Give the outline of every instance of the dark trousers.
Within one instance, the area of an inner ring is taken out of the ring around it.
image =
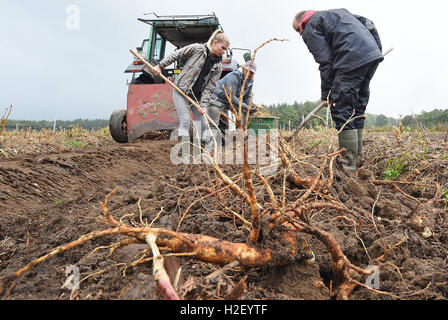
[[[380,61],[375,61],[349,72],[336,71],[332,86],[332,92],[330,96],[331,106],[331,114],[337,130],[340,130],[342,127],[352,116],[355,117],[364,115],[369,100],[370,94],[369,84],[376,71]],[[361,117],[349,122],[344,128],[344,130],[364,129],[365,118]]]

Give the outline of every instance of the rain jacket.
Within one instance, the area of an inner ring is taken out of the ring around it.
[[[239,70],[235,70],[227,75],[219,81],[214,92],[212,96],[212,101],[214,100],[219,102],[231,108],[225,93],[223,87],[224,86],[229,95],[230,90],[229,90],[231,86],[232,90],[232,98],[231,96],[232,103],[235,109],[238,110],[241,90],[244,79],[244,74]],[[242,103],[242,108],[243,112],[247,112],[248,107],[252,93],[253,85],[254,82],[253,79],[248,79],[246,83]]]
[[[335,71],[349,72],[375,61],[382,61],[384,58],[382,54],[382,47],[379,35],[375,26],[372,21],[363,17],[354,15],[345,9],[336,9],[332,10],[319,11],[312,16],[305,27],[302,37],[309,50],[313,55],[316,62],[320,64],[322,100],[326,100],[328,93],[332,87]]]

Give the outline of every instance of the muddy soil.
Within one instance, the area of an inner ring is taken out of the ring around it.
[[[154,226],[176,230],[182,214],[193,201],[207,194],[200,191],[186,192],[191,187],[202,185],[211,186],[216,177],[213,168],[205,165],[172,165],[169,156],[173,143],[168,140],[148,140],[126,145],[118,145],[110,141],[96,148],[26,155],[0,160],[0,277],[12,273],[56,247],[70,242],[89,232],[107,229],[106,225],[97,218],[101,215],[100,201],[117,186],[119,191],[111,198],[108,207],[113,216],[128,223],[142,219],[150,222],[158,216]],[[354,173],[347,172],[338,161],[335,166],[334,194],[349,208],[362,213],[376,222],[376,230],[371,222],[355,229],[352,221],[339,217],[344,214],[330,210],[318,211],[313,218],[316,226],[333,234],[348,258],[353,264],[366,268],[387,249],[397,246],[389,251],[379,274],[379,290],[390,294],[376,293],[359,286],[351,295],[351,299],[448,299],[448,217],[444,202],[429,203],[437,190],[429,188],[423,190],[410,186],[399,186],[405,193],[421,200],[426,205],[417,208],[417,202],[388,185],[376,185],[371,182],[371,177],[378,177],[383,169],[365,160],[364,167]],[[141,251],[148,247],[144,244],[133,244],[119,249],[111,256],[107,246],[124,239],[124,236],[111,236],[97,239],[58,255],[33,268],[20,278],[8,299],[69,299],[72,292],[63,286],[67,279],[66,266],[74,265],[79,268],[81,283],[75,299],[160,299],[155,289],[151,262],[125,268],[126,264],[139,260]],[[247,287],[240,299],[301,300],[330,300],[333,281],[330,257],[324,246],[312,236],[301,236],[307,241],[315,256],[315,262],[300,258],[290,265],[246,270],[228,270],[218,283],[204,283],[202,279],[220,267],[181,257],[170,259],[172,263],[182,266],[182,296],[189,299],[204,299],[223,298],[245,275]],[[250,210],[241,200],[228,193],[222,199],[210,198],[197,204],[181,224],[180,231],[211,236],[234,242],[247,242],[248,231],[240,221],[231,218],[220,209],[223,202],[229,208],[239,207],[241,215],[250,218]],[[283,175],[277,175],[271,180],[275,194],[281,198]],[[287,201],[294,201],[300,193],[287,182]],[[366,138],[366,151],[377,146],[379,140]],[[241,173],[237,167],[229,167],[225,169],[229,176]],[[432,232],[427,239],[422,235],[425,227]],[[439,182],[444,183],[444,172],[440,172]],[[438,147],[448,149],[441,143]]]

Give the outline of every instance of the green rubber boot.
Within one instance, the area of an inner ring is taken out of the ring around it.
[[[357,163],[358,168],[360,163],[360,158],[362,150],[363,144],[363,129],[357,129],[358,145],[358,150]]]
[[[345,130],[340,133],[338,137],[339,139],[339,146],[342,150],[343,147],[346,151],[343,155],[343,159],[347,168],[351,171],[355,171],[357,167],[358,151],[358,129],[352,130]]]

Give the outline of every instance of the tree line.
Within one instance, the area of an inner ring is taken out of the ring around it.
[[[88,130],[98,130],[109,126],[109,120],[99,119],[77,119],[71,121],[57,120],[55,128],[58,130],[65,129],[69,129],[78,126]],[[19,130],[32,128],[34,130],[48,129],[53,130],[56,121],[39,120],[41,121],[23,120],[7,120],[5,127],[6,130],[13,130],[17,129]]]
[[[441,109],[436,109],[430,112],[423,112],[418,115],[409,115],[404,117],[402,121],[403,125],[413,128],[417,128],[423,126],[427,128],[440,127],[446,127],[448,124],[448,109],[443,110]]]
[[[401,119],[397,119],[383,115],[366,114],[365,127],[367,129],[382,128],[386,127],[397,126],[400,120],[402,121],[403,125],[415,128],[423,126],[426,128],[443,127],[448,126],[448,109],[443,110],[437,109],[430,112],[423,112],[418,115],[407,115]],[[273,116],[279,118],[280,127],[288,129],[291,122],[291,129],[299,126],[302,121],[313,109],[319,105],[321,101],[308,101],[301,103],[296,101],[292,104],[282,103],[266,106],[267,111]],[[322,108],[317,114],[306,126],[306,128],[316,128],[319,126],[325,126],[326,118],[327,108]],[[332,124],[329,119],[329,125],[331,128]]]
[[[280,127],[288,129],[291,124],[291,129],[298,127],[302,121],[320,102],[320,101],[308,101],[300,103],[296,101],[292,104],[282,103],[270,105],[265,107],[268,112],[274,117],[278,117]],[[448,126],[448,109],[437,109],[430,112],[423,112],[418,115],[407,115],[401,119],[403,125],[412,128],[421,128],[423,125],[425,128],[444,127]],[[56,120],[56,129],[69,129],[75,126],[78,126],[88,130],[96,130],[108,127],[110,121],[103,119],[77,119],[72,121]],[[42,120],[38,121],[26,120],[8,120],[5,126],[5,130],[26,129],[30,128],[35,130],[46,129],[54,129],[54,121]],[[398,125],[400,120],[380,114],[381,115],[366,114],[365,128],[369,129],[389,127]],[[325,126],[326,118],[327,108],[323,108],[317,113],[317,117],[312,118],[306,126],[306,128],[316,128],[319,126]],[[332,127],[331,122],[328,126]]]

